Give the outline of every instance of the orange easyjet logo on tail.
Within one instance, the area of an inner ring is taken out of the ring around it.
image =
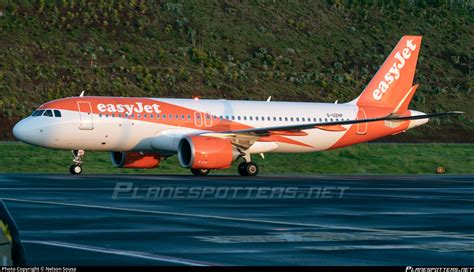
[[[378,88],[373,91],[373,98],[378,101],[382,99],[383,94],[388,90],[392,83],[400,77],[401,70],[404,66],[407,60],[411,57],[411,53],[416,49],[416,44],[413,44],[412,40],[407,40],[406,47],[399,51],[394,56],[395,60],[393,64],[378,85]]]

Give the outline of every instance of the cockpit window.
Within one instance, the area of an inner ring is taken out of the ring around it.
[[[49,117],[53,117],[53,114],[51,110],[46,110],[43,115]]]
[[[54,113],[55,117],[61,117],[62,116],[60,111],[58,110],[54,110]]]
[[[43,114],[44,110],[35,110],[32,114],[33,117],[41,116]]]

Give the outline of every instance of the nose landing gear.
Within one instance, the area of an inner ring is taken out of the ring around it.
[[[72,153],[74,157],[74,161],[73,159],[74,164],[70,166],[69,170],[71,174],[76,175],[81,174],[82,172],[82,166],[81,166],[83,162],[82,160],[85,154],[85,151],[83,150],[72,150]]]

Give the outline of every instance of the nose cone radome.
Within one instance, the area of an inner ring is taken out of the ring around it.
[[[38,127],[35,121],[32,117],[28,117],[24,119],[23,119],[16,124],[13,129],[13,134],[16,139],[25,143],[31,144],[34,145],[42,145],[39,141],[41,137],[39,137],[38,133],[35,133]]]
[[[13,131],[12,131],[15,138],[20,141],[28,143],[28,139],[30,136],[28,130],[29,130],[26,123],[28,122],[24,119],[20,121],[13,127]]]

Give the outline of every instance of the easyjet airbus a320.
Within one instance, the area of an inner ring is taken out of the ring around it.
[[[156,168],[162,159],[177,154],[182,167],[190,168],[194,175],[207,175],[210,170],[228,168],[236,160],[243,159],[238,168],[239,175],[254,176],[259,172],[258,166],[251,160],[251,154],[310,152],[328,150],[356,144],[399,133],[426,123],[429,118],[461,113],[452,112],[428,114],[408,109],[409,103],[417,88],[413,81],[421,40],[421,36],[404,36],[360,95],[354,100],[344,104],[279,102],[269,101],[240,101],[195,99],[181,99],[114,97],[69,97],[48,102],[42,105],[29,116],[15,125],[12,132],[17,139],[30,144],[51,148],[73,150],[74,163],[70,168],[71,174],[81,174],[84,150],[109,151],[113,166],[128,168]]]

